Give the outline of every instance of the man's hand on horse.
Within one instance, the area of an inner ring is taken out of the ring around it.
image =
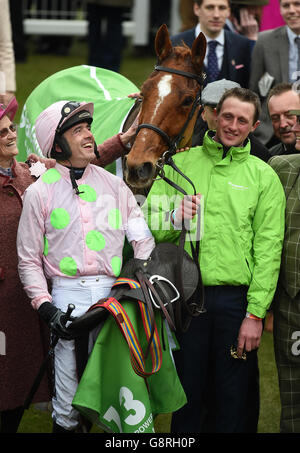
[[[139,121],[139,115],[141,114],[138,114],[134,121],[128,130],[120,135],[120,138],[124,146],[131,147],[127,145],[131,145],[133,140],[135,137]]]
[[[127,96],[129,98],[138,99],[142,99],[142,95],[141,97],[140,92],[135,92],[137,93],[132,93]]]
[[[197,214],[201,201],[201,194],[196,194],[198,195],[192,195],[194,196],[188,195],[184,196],[179,206],[174,212],[174,225],[178,225],[182,224],[183,220],[190,220]]]

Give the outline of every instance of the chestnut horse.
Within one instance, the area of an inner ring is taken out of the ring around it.
[[[149,187],[165,162],[167,154],[174,154],[178,148],[190,145],[194,126],[199,111],[202,76],[202,69],[206,48],[206,40],[202,33],[196,38],[191,49],[185,45],[173,47],[171,43],[168,30],[166,25],[162,25],[157,32],[155,40],[155,49],[158,60],[155,70],[143,84],[141,90],[142,103],[139,120],[139,125],[136,138],[130,152],[125,159],[123,168],[125,181],[130,187],[141,188]]]

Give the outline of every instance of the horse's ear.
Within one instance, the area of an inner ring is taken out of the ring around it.
[[[202,72],[204,57],[205,59],[206,47],[206,39],[203,33],[201,31],[198,36],[194,41],[192,47],[192,62],[198,74]]]
[[[168,29],[165,23],[164,25],[161,25],[156,34],[155,41],[155,49],[158,60],[160,62],[162,61],[171,54],[172,50],[172,44],[170,38]]]

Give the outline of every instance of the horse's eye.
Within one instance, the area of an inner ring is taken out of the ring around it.
[[[183,100],[182,105],[183,106],[190,106],[192,104],[193,100],[194,99],[190,96],[188,96]]]

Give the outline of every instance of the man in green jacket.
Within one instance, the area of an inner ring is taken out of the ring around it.
[[[272,300],[279,273],[284,227],[285,196],[280,181],[273,169],[260,159],[250,154],[250,143],[247,137],[259,124],[260,103],[255,93],[242,88],[235,88],[224,93],[217,107],[217,129],[206,133],[203,145],[178,154],[173,158],[176,164],[195,184],[197,195],[183,197],[162,180],[155,182],[148,196],[148,223],[157,242],[168,241],[177,243],[182,223],[190,220],[192,231],[195,218],[201,211],[202,229],[199,259],[204,287],[206,313],[192,320],[189,330],[184,334],[177,333],[180,350],[174,353],[176,367],[188,400],[188,404],[173,415],[171,432],[253,432],[257,430],[258,412],[258,372],[257,353],[263,329],[263,319]],[[188,193],[192,193],[188,182],[170,168],[165,168],[166,176],[184,189]],[[190,244],[186,240],[185,248],[190,253]]]

